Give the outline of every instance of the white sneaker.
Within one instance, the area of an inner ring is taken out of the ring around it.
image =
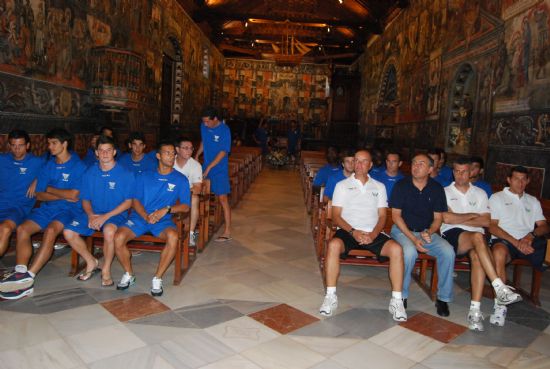
[[[195,246],[196,244],[196,237],[195,232],[190,232],[189,239],[189,245],[191,246]]]
[[[152,280],[152,286],[150,291],[152,296],[161,296],[163,293],[162,279],[154,277]]]
[[[495,303],[494,307],[494,311],[492,315],[491,313],[490,319],[490,323],[494,325],[503,326],[504,326],[506,317],[507,310],[506,306],[500,305],[496,303]]]
[[[338,302],[337,295],[335,294],[326,294],[325,297],[320,309],[319,313],[322,315],[327,316],[331,316],[338,306]]]
[[[505,285],[501,285],[498,289],[495,289],[496,299],[496,303],[500,305],[508,305],[522,300],[522,297],[517,293],[513,292],[514,288],[510,286]]]
[[[476,331],[480,331],[480,332],[484,331],[484,327],[483,323],[484,317],[480,310],[478,309],[470,309],[468,315],[467,320],[468,318],[468,328],[471,330]]]
[[[403,300],[399,298],[391,298],[389,306],[389,311],[393,316],[393,320],[400,322],[408,321],[407,320],[407,315],[403,302]]]
[[[125,272],[122,277],[120,282],[117,285],[117,289],[120,290],[125,290],[135,283],[136,279],[134,275],[130,275],[129,273]]]

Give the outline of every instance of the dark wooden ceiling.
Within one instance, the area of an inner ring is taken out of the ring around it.
[[[303,61],[327,63],[351,63],[360,55],[370,35],[382,33],[387,22],[399,9],[409,6],[409,0],[179,0],[193,18],[226,57],[246,57],[260,59],[269,59],[290,35],[300,43]]]

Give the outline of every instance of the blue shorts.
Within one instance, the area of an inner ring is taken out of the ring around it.
[[[95,230],[88,227],[88,217],[85,212],[80,212],[72,221],[65,225],[65,229],[73,231],[83,236],[89,236],[93,234]],[[108,224],[112,224],[118,227],[122,225],[126,222],[127,218],[127,213],[123,212],[108,219],[103,225],[101,229],[102,231],[104,226]]]
[[[9,220],[13,221],[16,225],[17,226],[23,222],[27,217],[28,216],[28,212],[23,209],[19,207],[14,207],[10,208],[0,209],[0,223]]]
[[[215,174],[208,174],[208,178],[211,182],[211,192],[217,195],[226,195],[230,193],[230,183],[229,176],[227,172],[222,172]]]
[[[159,237],[162,232],[169,228],[176,228],[175,224],[171,217],[162,220],[154,224],[150,224],[137,213],[133,212],[124,223],[119,226],[125,227],[131,230],[137,238],[138,237],[149,232],[155,236],[155,237]]]
[[[40,226],[41,230],[45,228],[53,221],[58,221],[64,225],[64,226],[70,223],[75,217],[75,213],[73,209],[62,208],[58,207],[43,207],[33,208],[27,219],[32,221]]]
[[[503,239],[495,238],[491,240],[491,247],[498,243],[504,244],[507,248],[509,252],[511,259],[523,259],[527,260],[536,268],[541,271],[545,271],[544,261],[546,253],[547,245],[547,240],[543,237],[536,237],[532,243],[532,247],[534,248],[534,252],[528,255],[524,254],[515,247],[509,242]]]

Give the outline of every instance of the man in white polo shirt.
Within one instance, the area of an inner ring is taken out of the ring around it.
[[[490,201],[491,214],[490,231],[493,237],[491,241],[493,257],[498,275],[502,280],[506,280],[506,264],[512,260],[517,258],[529,260],[532,265],[540,270],[544,270],[543,264],[546,251],[546,241],[544,237],[550,230],[542,211],[540,202],[534,197],[524,192],[529,180],[528,170],[522,166],[515,166],[511,170],[507,178],[509,186],[491,196]],[[495,304],[493,313],[490,318],[490,322],[500,326],[504,325],[507,310],[505,306]]]
[[[356,153],[354,157],[355,163],[354,167],[355,173],[337,184],[332,198],[332,218],[335,225],[339,228],[334,237],[328,244],[325,266],[327,292],[320,310],[320,314],[330,317],[337,307],[338,303],[336,292],[336,285],[339,272],[339,257],[345,258],[352,249],[365,249],[371,251],[382,261],[389,259],[390,263],[389,272],[392,289],[392,296],[389,306],[389,310],[395,321],[407,321],[407,316],[402,299],[402,289],[404,268],[403,259],[403,252],[401,246],[382,231],[386,223],[387,199],[385,185],[369,177],[368,173],[372,166],[372,157],[368,151],[362,150]]]
[[[481,299],[486,276],[488,277],[495,291],[496,298],[495,302],[500,305],[507,305],[521,300],[520,296],[516,293],[499,278],[495,270],[485,236],[484,227],[488,227],[490,223],[490,212],[488,204],[488,198],[484,190],[470,183],[471,167],[471,159],[462,157],[456,160],[453,165],[453,173],[455,181],[445,188],[446,199],[449,210],[443,214],[443,223],[441,227],[441,234],[453,247],[457,256],[469,255],[471,267],[471,281],[472,295],[469,313],[467,318],[469,330],[483,331],[483,316],[481,312]]]
[[[180,137],[176,142],[175,146],[177,154],[174,165],[174,169],[186,176],[191,187],[192,197],[191,202],[190,225],[190,245],[195,246],[197,235],[195,231],[199,213],[199,197],[203,177],[202,174],[202,167],[199,162],[192,158],[194,148],[191,139],[184,137]]]

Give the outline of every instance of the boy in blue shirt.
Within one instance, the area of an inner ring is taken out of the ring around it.
[[[328,180],[332,175],[341,170],[341,167],[339,157],[339,149],[335,146],[329,146],[327,149],[326,160],[327,158],[327,164],[320,168],[316,174],[312,184],[315,192],[319,192],[320,188],[326,186]]]
[[[81,179],[86,167],[78,156],[69,152],[72,138],[70,133],[61,128],[57,128],[47,133],[48,148],[52,158],[46,163],[38,177],[36,189],[36,197],[41,203],[41,207],[32,209],[29,216],[22,224],[17,227],[16,262],[15,271],[4,278],[0,282],[0,297],[7,299],[17,299],[29,295],[33,292],[34,279],[36,275],[48,261],[53,253],[55,240],[80,207],[79,198],[79,191],[81,184]],[[42,230],[44,234],[41,245],[29,268],[27,267],[32,255],[31,236]]]
[[[8,141],[10,152],[5,154],[0,154],[0,257],[6,252],[11,234],[16,228],[27,217],[35,203],[34,190],[36,183],[35,181],[44,163],[42,159],[29,153],[30,145],[30,137],[26,131],[15,129],[8,134]]]
[[[118,161],[118,163],[124,166],[137,175],[138,173],[155,170],[157,166],[157,161],[155,156],[145,154],[144,150],[146,149],[145,138],[142,132],[131,132],[129,139],[129,145],[132,152],[122,155]]]
[[[92,136],[92,137],[90,141],[90,145],[85,155],[82,159],[82,160],[87,167],[89,167],[98,163],[98,159],[96,155],[96,151],[97,141],[101,134],[97,133]]]
[[[492,188],[490,183],[482,179],[484,170],[484,160],[478,156],[474,156],[470,158],[471,162],[470,181],[474,186],[484,189],[489,199],[493,193]]]
[[[127,210],[131,207],[135,180],[133,173],[115,161],[116,150],[114,140],[107,136],[100,136],[97,141],[97,147],[96,152],[99,159],[99,164],[88,168],[83,177],[80,195],[82,202],[82,209],[69,224],[65,226],[64,236],[73,249],[85,260],[87,265],[85,271],[76,278],[81,281],[86,281],[99,271],[98,262],[87,248],[84,239],[79,235],[88,236],[97,231],[103,231],[104,237],[104,243],[103,247],[104,259],[102,271],[102,286],[110,286],[114,284],[111,277],[111,266],[114,256],[114,236],[118,226],[122,225],[126,220]]]
[[[430,175],[430,177],[440,184],[442,187],[446,187],[451,184],[452,180],[446,175],[440,171],[440,167],[441,155],[437,149],[430,149],[427,154],[431,159],[434,163],[433,169]]]
[[[160,143],[157,151],[158,167],[155,171],[140,173],[136,179],[136,189],[133,201],[133,211],[126,222],[118,228],[115,237],[115,249],[116,255],[125,272],[117,286],[118,290],[124,290],[136,282],[131,263],[131,254],[127,246],[129,241],[145,233],[150,232],[157,237],[167,241],[161,254],[159,263],[152,282],[151,295],[160,297],[163,293],[162,277],[174,258],[178,245],[178,233],[171,214],[181,212],[188,212],[191,199],[189,182],[186,177],[173,168],[176,153],[174,143]]]
[[[228,157],[231,147],[231,135],[229,127],[223,121],[219,119],[220,116],[216,108],[208,107],[203,110],[202,116],[201,133],[201,144],[195,156],[196,161],[204,151],[203,178],[210,179],[212,191],[218,198],[223,210],[225,224],[224,231],[215,241],[218,242],[225,242],[231,240],[231,212],[228,197],[230,190],[230,186],[228,168]]]
[[[335,188],[337,183],[349,177],[353,173],[355,165],[355,150],[347,149],[342,151],[341,155],[343,168],[339,171],[331,175],[327,181],[323,195],[323,201],[327,202],[332,199]]]
[[[376,173],[368,173],[375,179],[381,182],[385,185],[388,198],[390,198],[393,190],[394,185],[400,180],[404,178],[404,175],[398,170],[402,164],[401,156],[398,152],[393,150],[389,150],[386,155],[386,165],[385,170],[380,171]]]

